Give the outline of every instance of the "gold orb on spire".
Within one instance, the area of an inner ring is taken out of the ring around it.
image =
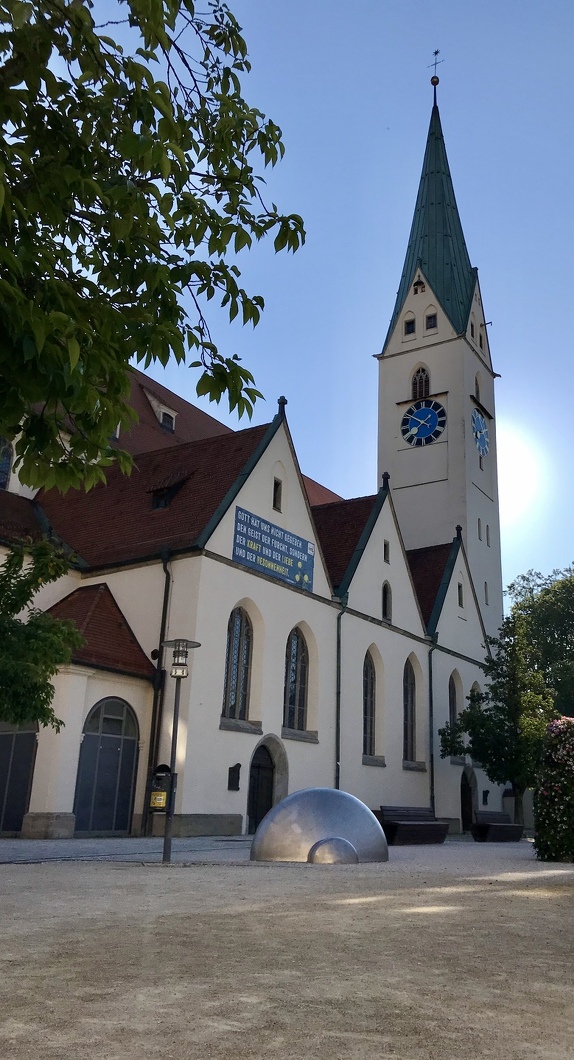
[[[436,89],[436,87],[439,83],[439,78],[438,78],[435,73],[431,79],[431,83]]]

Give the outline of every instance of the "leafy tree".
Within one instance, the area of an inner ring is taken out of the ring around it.
[[[57,580],[69,568],[68,560],[44,540],[26,550],[18,545],[10,550],[0,570],[0,712],[0,720],[12,724],[35,721],[44,726],[52,726],[58,731],[63,723],[56,717],[51,706],[54,694],[51,679],[62,665],[70,662],[73,650],[84,642],[82,637],[73,622],[56,619],[32,606],[33,599],[41,585]],[[25,618],[18,617],[24,611]]]
[[[485,693],[471,693],[468,707],[462,711],[453,725],[449,723],[439,731],[442,757],[468,754],[481,763],[490,781],[497,784],[510,783],[515,797],[515,820],[521,823],[523,819],[523,794],[527,787],[533,787],[548,723],[556,716],[553,691],[548,688],[530,641],[528,625],[521,613],[513,613],[503,621],[498,639],[488,638],[493,651],[484,664],[488,685]]]
[[[243,99],[240,79],[250,68],[240,27],[223,0],[209,0],[207,16],[199,13],[191,0],[0,0],[0,435],[15,442],[22,480],[33,486],[89,486],[103,477],[103,468],[116,458],[127,471],[130,456],[115,453],[108,441],[119,423],[127,428],[134,416],[128,406],[130,357],[147,367],[152,361],[187,360],[201,370],[197,391],[217,401],[227,392],[231,408],[250,415],[258,394],[252,377],[235,356],[226,356],[214,346],[205,316],[205,302],[216,298],[229,316],[256,325],[264,300],[241,289],[235,254],[273,231],[275,250],[296,250],[304,240],[303,220],[296,214],[285,216],[261,199],[261,179],[253,165],[273,166],[283,154],[280,128]]]
[[[534,795],[536,826],[534,845],[537,857],[546,861],[574,861],[574,718],[562,717],[549,724],[544,742],[542,759]]]
[[[528,626],[528,634],[532,649],[536,653],[537,665],[543,673],[547,686],[554,690],[556,711],[561,714],[570,714],[574,700],[574,569],[570,567],[563,570],[554,570],[548,577],[532,570],[515,580],[509,587],[508,593],[513,600],[513,611]]]

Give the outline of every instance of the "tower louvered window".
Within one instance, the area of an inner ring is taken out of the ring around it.
[[[428,371],[423,368],[419,368],[414,374],[412,378],[412,400],[419,400],[429,395],[430,389],[430,379]]]

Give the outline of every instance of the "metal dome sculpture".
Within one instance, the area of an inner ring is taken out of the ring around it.
[[[383,829],[367,806],[349,793],[329,788],[311,788],[296,791],[274,806],[261,822],[253,838],[250,857],[254,861],[276,861],[329,863],[384,862],[388,860],[388,847]]]

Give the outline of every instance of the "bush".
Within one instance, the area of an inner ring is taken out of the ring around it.
[[[548,726],[543,747],[543,756],[534,795],[534,803],[536,826],[534,844],[537,858],[548,861],[574,861],[574,718],[563,717],[552,722]]]

